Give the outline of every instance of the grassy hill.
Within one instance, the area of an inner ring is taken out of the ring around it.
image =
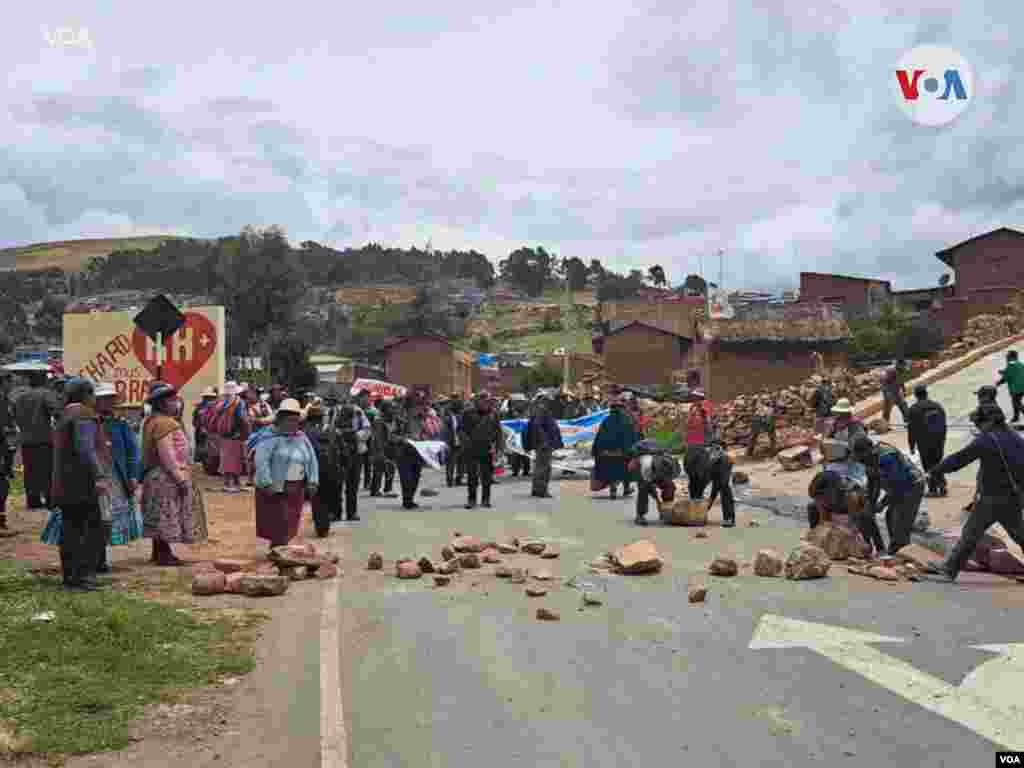
[[[175,237],[167,235],[124,238],[86,239],[40,243],[10,248],[0,249],[0,269],[24,271],[59,268],[69,272],[75,272],[83,270],[91,258],[98,256],[105,257],[114,251],[131,249],[152,250],[165,241]]]

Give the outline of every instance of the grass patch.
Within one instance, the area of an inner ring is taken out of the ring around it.
[[[582,353],[592,353],[592,333],[588,330],[571,330],[562,332],[540,333],[517,338],[499,339],[492,339],[492,348],[496,351],[506,351],[527,352],[536,354],[549,353],[558,348],[565,347],[571,352]]]
[[[265,616],[248,612],[194,612],[144,600],[131,594],[109,591],[87,594],[66,593],[55,580],[38,579],[5,563],[0,568],[0,753],[82,753],[124,749],[129,743],[129,725],[151,703],[177,699],[187,690],[212,684],[222,677],[242,675],[253,670],[255,629]],[[34,623],[31,617],[45,610],[56,615],[51,623]]]

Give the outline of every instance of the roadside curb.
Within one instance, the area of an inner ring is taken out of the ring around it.
[[[1010,336],[986,346],[978,348],[961,357],[940,365],[928,371],[919,377],[908,382],[904,385],[906,390],[920,384],[927,385],[943,380],[958,373],[982,359],[994,353],[1024,341],[1024,333]],[[883,401],[880,395],[876,395],[864,401],[862,406],[854,408],[854,415],[863,420],[880,412],[883,406]]]
[[[341,614],[339,602],[339,583],[343,575],[339,568],[339,574],[325,583],[323,591],[319,637],[320,645],[320,768],[348,768],[348,747],[343,703],[340,654],[341,650]],[[329,554],[339,554],[329,543],[326,549]]]

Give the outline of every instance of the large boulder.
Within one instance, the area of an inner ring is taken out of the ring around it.
[[[781,575],[784,565],[783,559],[779,553],[772,549],[760,549],[755,557],[753,567],[755,574],[762,577],[776,577]]]
[[[537,555],[541,555],[544,551],[547,545],[542,541],[531,540],[529,541],[521,542],[520,550],[528,554]]]
[[[708,568],[708,572],[712,575],[724,577],[732,577],[737,575],[739,570],[738,563],[734,558],[718,556],[714,559]]]
[[[840,561],[845,560],[858,551],[855,534],[847,528],[826,523],[822,523],[803,534],[802,538],[809,543],[824,550],[832,560]]]
[[[806,543],[798,546],[790,552],[784,567],[786,579],[801,580],[822,578],[827,575],[832,562],[825,550],[811,544]]]
[[[241,574],[233,574],[232,577],[239,577],[232,584],[234,592],[251,597],[277,596],[285,593],[289,585],[289,579],[284,576],[267,576],[243,573]]]
[[[238,559],[218,559],[213,562],[213,567],[218,571],[225,574],[229,574],[243,571],[250,565],[249,561]]]
[[[271,561],[280,566],[291,567],[305,566],[315,569],[325,560],[322,556],[318,555],[313,547],[306,545],[285,545],[271,549],[268,557]]]
[[[223,593],[226,589],[226,574],[220,571],[206,571],[195,574],[192,584],[192,594],[202,596],[214,595]]]
[[[402,560],[397,563],[396,568],[396,574],[399,579],[419,579],[422,575],[422,571],[420,567],[415,561],[409,560]]]
[[[611,554],[613,564],[619,573],[631,575],[650,573],[660,571],[663,562],[654,544],[647,540],[642,540],[620,548]]]
[[[483,551],[484,547],[483,543],[475,537],[471,536],[459,536],[452,542],[452,546],[455,552],[460,553],[479,553]]]
[[[786,449],[777,453],[777,458],[780,464],[785,471],[799,471],[813,467],[814,463],[813,455],[811,449],[806,446],[797,446],[797,447]]]

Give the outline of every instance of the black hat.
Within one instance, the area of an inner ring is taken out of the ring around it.
[[[874,448],[874,444],[869,437],[862,435],[855,439],[853,446],[853,452],[855,456],[865,456],[870,454]]]
[[[986,424],[1001,425],[1006,423],[1006,417],[1001,407],[994,403],[987,402],[980,405],[970,416],[971,421],[976,425]]]
[[[914,395],[921,399],[926,399],[928,395],[927,388],[924,384],[920,384],[914,387]]]
[[[150,388],[149,394],[145,402],[150,405],[154,404],[158,401],[177,394],[177,390],[169,384],[162,382],[154,382]]]
[[[996,387],[992,385],[985,385],[978,389],[975,393],[978,398],[983,401],[987,400],[995,403],[998,393],[998,391]]]

